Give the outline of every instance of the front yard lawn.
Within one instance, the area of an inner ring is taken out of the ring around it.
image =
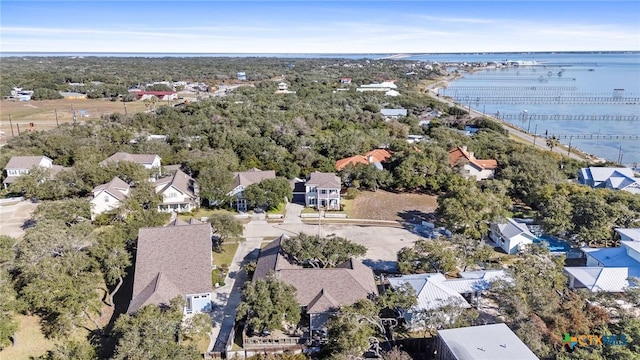
[[[236,242],[230,242],[226,243],[223,243],[221,247],[222,247],[222,252],[213,251],[213,263],[218,267],[225,265],[230,266],[232,262],[238,247],[240,243]]]

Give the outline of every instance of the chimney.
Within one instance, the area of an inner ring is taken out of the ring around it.
[[[370,164],[375,162],[375,160],[373,156],[371,155],[369,155],[367,159]]]
[[[463,151],[467,151],[467,147],[468,146],[464,145],[461,147]]]
[[[474,152],[469,152],[469,157],[472,159],[474,159]]]

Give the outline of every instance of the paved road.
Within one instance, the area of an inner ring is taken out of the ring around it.
[[[453,80],[455,78],[451,77],[444,80],[436,82],[427,86],[426,88],[426,92],[431,98],[451,106],[458,106],[471,113],[470,115],[478,117],[486,117],[502,124],[509,134],[531,144],[540,149],[545,150],[549,149],[546,143],[546,139],[540,136],[534,137],[533,134],[529,134],[523,130],[517,128],[513,125],[505,122],[502,120],[489,115],[485,114],[473,109],[470,109],[445,98],[438,96],[434,89],[440,87],[449,80]],[[566,156],[568,152],[566,146],[563,145],[553,148],[553,152]],[[568,156],[573,159],[580,160],[592,160],[587,157],[571,152]]]

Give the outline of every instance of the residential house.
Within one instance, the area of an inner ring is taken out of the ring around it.
[[[390,120],[402,118],[407,116],[407,109],[401,108],[397,108],[399,109],[381,109],[380,112],[386,120]]]
[[[390,90],[386,92],[385,91],[385,96],[387,96],[396,97],[401,95],[398,91],[394,90]]]
[[[593,188],[605,188],[615,190],[624,190],[636,194],[640,194],[640,178],[636,177],[632,169],[628,168],[602,167],[590,167],[588,168],[580,168],[578,175],[578,182],[581,184],[587,185]]]
[[[539,359],[518,337],[509,327],[503,323],[494,324],[451,329],[439,330],[435,345],[435,360],[537,360]]]
[[[565,267],[565,272],[568,276],[568,285],[572,288],[585,288],[592,292],[624,292],[627,288],[635,286],[640,286],[640,283],[635,282],[632,278],[636,278],[640,281],[640,242],[638,237],[630,240],[620,240],[620,247],[602,248],[595,248],[585,247],[581,249],[586,257],[586,267]],[[639,230],[637,229],[615,229],[624,238],[628,238],[629,230]]]
[[[117,152],[101,162],[100,161],[100,165],[105,165],[109,163],[116,162],[126,161],[135,163],[143,165],[145,169],[150,169],[148,170],[156,169],[159,171],[161,167],[161,159],[159,155],[155,154],[131,154],[124,152]]]
[[[62,166],[57,165],[53,165],[53,160],[45,156],[13,156],[5,166],[5,170],[7,175],[3,182],[5,189],[12,183],[16,181],[21,175],[29,174],[32,169],[36,167],[40,167],[49,170],[50,177],[54,177],[59,172],[64,169]]]
[[[352,80],[352,78],[347,77],[344,77],[340,78],[340,83],[343,84],[351,84]]]
[[[161,101],[169,101],[178,99],[178,94],[174,91],[145,91],[137,89],[129,90],[129,93],[136,97],[137,100],[143,100],[152,98],[156,98]]]
[[[462,170],[465,177],[474,177],[478,180],[490,179],[494,177],[497,167],[497,161],[492,159],[488,160],[484,160],[476,159],[473,152],[467,151],[467,146],[461,146],[449,151],[449,162],[451,166],[455,166],[463,162]]]
[[[511,218],[507,218],[504,222],[495,223],[491,223],[489,236],[492,241],[500,247],[508,254],[515,254],[525,246],[527,245],[531,245],[536,237],[529,229],[526,224],[518,222]]]
[[[381,83],[374,83],[370,84],[362,85],[356,89],[356,91],[361,92],[375,91],[386,92],[397,89],[397,85],[393,84],[395,80],[388,80]]]
[[[304,311],[309,317],[311,330],[321,329],[329,318],[333,314],[342,306],[349,306],[360,300],[377,296],[378,292],[373,271],[359,261],[354,259],[349,260],[339,265],[335,268],[304,268],[290,262],[281,247],[282,241],[288,237],[283,235],[261,249],[253,277],[253,282],[263,278],[270,272],[274,272],[278,279],[296,288],[296,298]]]
[[[340,210],[340,203],[341,181],[339,177],[333,173],[314,172],[310,174],[305,183],[305,205],[308,207],[312,207],[321,208],[329,210]]]
[[[120,206],[130,193],[130,185],[117,177],[116,177],[108,183],[96,186],[92,191],[93,197],[90,201],[91,205],[91,219],[94,220],[97,215],[116,208]]]
[[[350,157],[338,160],[335,165],[336,170],[339,171],[350,165],[362,164],[366,165],[373,164],[377,169],[382,170],[383,168],[382,163],[386,161],[392,157],[391,153],[385,149],[375,149],[370,151],[363,155],[357,155]]]
[[[623,241],[640,241],[640,228],[616,228],[615,230]]]
[[[237,211],[242,212],[248,211],[247,210],[248,205],[245,199],[243,199],[243,192],[250,185],[259,183],[264,180],[269,179],[275,179],[276,177],[275,171],[271,170],[266,170],[264,171],[256,168],[252,168],[244,172],[234,172],[233,189],[226,195],[233,197]]]
[[[178,169],[174,174],[157,180],[154,184],[156,194],[161,194],[164,200],[158,206],[158,212],[189,212],[199,207],[200,202],[199,193],[199,188],[197,182],[190,176]]]
[[[186,304],[184,310],[185,314],[211,311],[211,304],[213,288],[211,275],[212,267],[212,229],[210,224],[190,224],[176,223],[171,226],[139,229],[134,273],[133,294],[127,311],[130,315],[146,305],[168,306],[173,298],[180,296],[184,297]]]
[[[507,274],[502,270],[483,270],[458,273],[461,278],[453,279],[447,279],[442,273],[430,273],[407,275],[387,278],[391,287],[395,289],[405,284],[409,284],[415,291],[417,295],[417,305],[409,309],[405,309],[404,318],[408,327],[412,329],[418,330],[423,328],[423,311],[435,310],[446,305],[452,305],[464,308],[471,308],[470,303],[477,302],[483,291],[487,290],[492,282],[498,280],[511,281]]]
[[[242,71],[244,72],[237,72],[237,80],[242,81],[246,81],[247,79],[246,72]]]
[[[286,94],[295,93],[295,91],[292,91],[288,90],[288,84],[284,82],[280,82],[278,85],[278,88],[275,93],[278,94]]]

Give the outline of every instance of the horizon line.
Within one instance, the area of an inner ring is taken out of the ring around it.
[[[139,52],[117,51],[101,51],[97,52],[93,51],[0,51],[0,55],[5,54],[99,54],[244,54],[248,55],[255,54],[276,54],[299,55],[364,55],[368,54],[377,55],[415,55],[464,54],[512,54],[516,53],[533,54],[566,53],[640,53],[640,49],[635,50],[559,50],[537,51],[490,51],[486,52],[478,51],[456,52],[351,52],[353,53],[345,52],[261,52],[257,53],[253,52],[163,52]]]

